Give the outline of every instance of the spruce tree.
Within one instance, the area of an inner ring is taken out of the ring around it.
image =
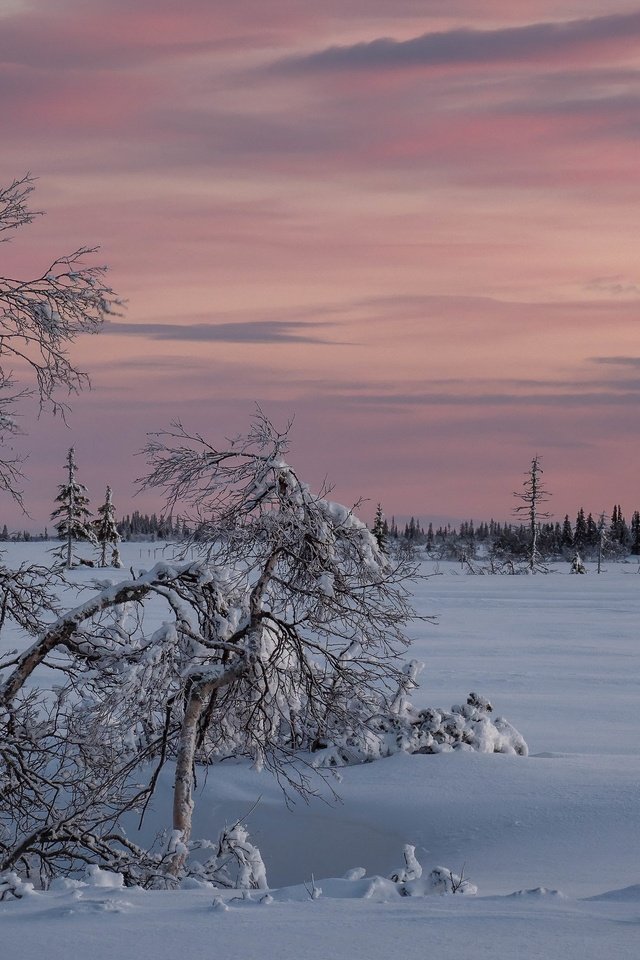
[[[601,574],[603,556],[607,540],[606,517],[604,512],[600,514],[597,526],[598,538],[597,569],[597,573]]]
[[[430,522],[428,526],[427,537],[427,549],[430,553],[433,548],[434,537],[433,524]]]
[[[60,505],[51,513],[51,519],[56,521],[55,526],[59,539],[66,541],[66,546],[60,549],[59,554],[65,561],[66,568],[71,569],[74,565],[73,546],[75,542],[85,541],[96,545],[96,539],[92,528],[91,515],[86,487],[77,481],[76,476],[77,465],[75,459],[75,449],[71,447],[66,458],[67,476],[67,482],[59,486],[59,492],[55,502]]]
[[[591,547],[593,547],[597,545],[599,541],[599,533],[598,526],[592,515],[591,511],[586,518],[586,544]]]
[[[587,540],[587,524],[585,516],[584,509],[580,508],[577,515],[574,534],[574,543],[577,550],[584,548]]]
[[[628,546],[629,542],[629,531],[624,517],[622,513],[621,506],[614,504],[609,531],[610,538],[613,543],[617,543],[624,547]]]
[[[635,511],[632,516],[631,529],[631,553],[636,556],[640,555],[640,511]]]
[[[385,521],[380,502],[378,503],[372,529],[372,533],[377,542],[379,548],[382,552],[386,550],[386,542]]]
[[[561,538],[561,546],[564,547],[571,548],[574,542],[572,526],[568,516],[566,514],[564,520],[562,527]]]
[[[115,549],[120,541],[120,535],[117,528],[115,520],[115,512],[112,500],[112,494],[111,487],[107,485],[105,497],[105,502],[98,509],[98,518],[94,524],[94,530],[96,538],[101,550],[100,567],[107,567],[106,556],[109,544]]]

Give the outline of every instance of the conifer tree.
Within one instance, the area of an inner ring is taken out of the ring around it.
[[[428,526],[427,537],[427,549],[430,553],[433,547],[434,536],[433,525],[431,521]]]
[[[378,503],[372,529],[372,533],[375,538],[379,548],[382,552],[386,550],[385,521],[380,502]]]
[[[599,541],[599,533],[598,526],[592,515],[591,511],[586,518],[586,544],[591,547],[597,545]]]
[[[96,545],[96,538],[92,528],[88,497],[86,487],[77,481],[76,476],[77,465],[75,459],[75,450],[71,446],[66,459],[67,473],[67,482],[59,486],[59,492],[55,502],[60,505],[51,513],[51,519],[56,521],[55,526],[59,538],[66,542],[66,546],[61,549],[59,554],[65,561],[66,568],[70,570],[73,566],[73,542],[85,541]]]
[[[634,555],[640,555],[640,511],[635,511],[632,516],[631,529],[631,553]]]
[[[604,551],[607,539],[606,520],[606,516],[604,512],[600,514],[597,526],[598,539],[597,570],[597,574],[601,573]]]
[[[111,487],[107,485],[105,497],[105,502],[98,509],[98,518],[94,524],[94,530],[96,538],[101,550],[100,567],[107,567],[106,557],[108,545],[111,545],[117,552],[117,546],[120,541],[120,535],[117,528],[115,520],[115,512],[112,500],[112,494]]]
[[[614,506],[612,514],[609,534],[612,542],[617,543],[624,547],[628,545],[629,537],[629,531],[624,517],[622,513],[620,504]]]
[[[585,516],[584,509],[581,507],[578,512],[576,519],[574,538],[574,543],[577,550],[584,548],[587,540],[587,524]]]
[[[571,522],[569,519],[569,514],[565,512],[564,521],[562,525],[562,532],[560,536],[560,545],[563,547],[573,547],[573,530],[571,526]]]

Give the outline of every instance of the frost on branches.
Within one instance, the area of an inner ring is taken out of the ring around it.
[[[414,616],[409,597],[413,565],[384,556],[366,526],[348,509],[312,492],[285,459],[287,440],[259,413],[249,434],[219,449],[178,427],[149,444],[150,472],[144,483],[165,489],[170,506],[180,502],[193,510],[201,560],[162,564],[120,583],[105,582],[96,593],[52,622],[40,617],[32,646],[0,663],[0,871],[21,870],[43,882],[88,861],[123,874],[126,882],[152,884],[181,880],[189,868],[195,765],[230,755],[249,757],[303,793],[312,789],[299,756],[345,728],[366,739],[372,714],[390,706],[403,676],[400,658],[408,644],[404,629]],[[145,807],[162,766],[170,760],[175,771],[172,835],[181,839],[159,856],[140,850],[122,834],[120,819],[125,811]],[[161,627],[149,631],[144,607],[149,600],[164,607]]]
[[[57,875],[74,875],[88,863],[122,875],[126,884],[174,885],[190,876],[263,888],[264,866],[240,823],[222,835],[214,856],[199,864],[199,852],[211,844],[191,839],[195,767],[231,756],[249,758],[304,795],[312,792],[312,768],[371,759],[396,751],[429,752],[457,749],[526,753],[525,741],[503,720],[490,721],[491,704],[475,695],[451,711],[416,710],[410,701],[420,664],[403,664],[407,626],[414,616],[409,597],[415,569],[409,557],[389,558],[353,511],[311,491],[286,460],[287,440],[259,412],[248,435],[219,448],[177,426],[148,444],[150,471],[143,484],[163,489],[170,507],[190,508],[198,559],[162,563],[119,582],[104,580],[79,606],[61,613],[53,609],[48,588],[24,610],[19,589],[6,605],[6,616],[33,636],[32,644],[0,661],[0,875],[13,872],[42,886]],[[174,805],[168,845],[155,853],[140,848],[123,833],[121,822],[126,811],[144,812],[164,765],[172,770]]]
[[[190,864],[190,873],[193,878],[210,883],[216,887],[247,890],[264,890],[268,888],[266,869],[259,850],[249,839],[248,831],[239,821],[232,826],[226,828],[221,832],[217,845],[201,843],[192,845],[193,850],[210,848],[214,850],[213,855],[202,863],[194,859]]]

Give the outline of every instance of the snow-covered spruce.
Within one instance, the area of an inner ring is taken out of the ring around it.
[[[100,560],[99,564],[102,568],[107,566],[107,550],[110,545],[112,549],[111,560],[111,566],[121,566],[118,547],[121,538],[117,528],[111,486],[106,486],[105,501],[97,510],[98,517],[94,522],[94,532],[100,551]]]
[[[62,543],[55,553],[63,561],[67,569],[71,569],[75,564],[74,545],[78,542],[86,542],[95,545],[97,542],[93,527],[86,487],[78,481],[76,476],[77,468],[75,457],[75,450],[71,446],[66,457],[67,479],[66,483],[59,485],[59,491],[55,501],[58,505],[51,515],[51,519],[56,521],[55,528]]]

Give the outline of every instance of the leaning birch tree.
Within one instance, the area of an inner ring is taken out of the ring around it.
[[[310,489],[287,460],[288,440],[259,411],[248,434],[218,447],[179,425],[151,439],[147,451],[151,468],[142,486],[163,490],[169,505],[190,509],[199,559],[156,565],[152,570],[116,584],[109,582],[88,599],[47,626],[45,617],[31,616],[32,645],[0,664],[0,870],[31,869],[47,879],[89,860],[119,871],[132,883],[173,883],[184,875],[193,841],[194,777],[198,764],[212,765],[228,755],[250,758],[302,793],[310,792],[309,754],[336,744],[346,751],[370,740],[377,718],[388,712],[406,678],[401,657],[408,644],[406,628],[414,616],[409,595],[415,570],[406,560],[388,558],[353,511]],[[122,812],[145,807],[162,768],[171,761],[175,791],[169,845],[157,856],[135,847],[120,828]],[[39,687],[38,675],[58,671],[60,685]],[[154,606],[149,629],[146,614],[150,601]]]

